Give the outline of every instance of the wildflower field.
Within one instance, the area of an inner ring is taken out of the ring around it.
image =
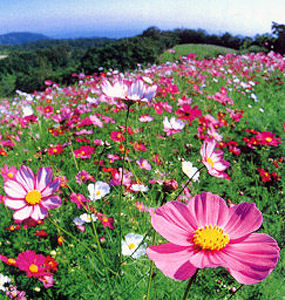
[[[1,119],[0,142],[1,179],[0,228],[0,299],[73,299],[150,299],[281,299],[284,295],[282,249],[284,234],[283,227],[284,147],[281,138],[284,133],[285,90],[284,83],[285,60],[281,55],[271,52],[243,55],[227,54],[216,58],[199,60],[192,53],[178,60],[124,74],[110,70],[91,76],[75,73],[76,82],[73,86],[63,87],[47,79],[43,91],[30,94],[18,90],[14,99],[2,99],[0,109]]]

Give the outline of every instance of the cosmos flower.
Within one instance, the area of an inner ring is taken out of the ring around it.
[[[196,171],[198,171],[199,170],[195,167],[194,167],[192,163],[188,161],[183,161],[182,164],[182,171],[190,178],[192,178],[192,181],[196,182],[199,181],[199,177],[200,173]],[[193,178],[194,173],[195,175]]]
[[[133,233],[130,233],[126,235],[124,240],[122,242],[122,255],[127,256],[131,256],[131,257],[136,259],[145,254],[145,250],[147,246],[146,243],[142,243],[144,237],[141,235]]]
[[[263,219],[261,213],[253,203],[242,203],[228,208],[226,202],[217,195],[204,192],[191,199],[187,205],[176,201],[169,202],[156,210],[151,219],[154,229],[170,243],[150,246],[146,251],[147,255],[166,276],[178,280],[185,280],[192,276],[198,269],[224,267],[240,284],[255,284],[266,278],[275,267],[279,258],[279,248],[276,241],[268,235],[263,233],[251,233],[260,227]]]
[[[215,177],[220,178],[225,178],[229,179],[229,175],[224,172],[223,171],[227,169],[230,165],[231,164],[227,161],[223,160],[224,153],[220,150],[218,150],[214,151],[214,150],[216,146],[216,141],[214,140],[210,140],[209,142],[205,140],[200,150],[200,153],[202,157],[202,161],[205,166],[207,169],[209,174]]]
[[[61,200],[59,196],[54,194],[58,191],[61,183],[58,178],[52,180],[53,170],[49,167],[41,167],[35,176],[32,170],[26,166],[22,165],[16,174],[15,178],[5,181],[4,186],[4,190],[6,194],[4,202],[7,207],[15,210],[13,217],[16,220],[22,221],[31,217],[33,220],[38,221],[44,219],[48,214],[48,210],[56,208],[61,205]]]
[[[171,117],[169,122],[168,117],[165,117],[163,121],[164,131],[166,132],[166,136],[169,136],[179,132],[185,127],[185,123],[181,120],[177,120],[175,117]]]
[[[94,184],[90,184],[88,185],[89,197],[91,201],[95,201],[100,199],[102,198],[110,192],[110,187],[107,183],[100,181],[98,181]]]
[[[113,85],[105,79],[101,85],[102,91],[105,95],[112,98],[116,98],[124,100],[131,102],[148,102],[152,100],[155,96],[157,88],[154,84],[153,86],[149,86],[142,81],[144,80],[138,79],[130,83],[123,81],[116,81]]]

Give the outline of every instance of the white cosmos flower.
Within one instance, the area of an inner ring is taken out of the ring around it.
[[[194,167],[192,163],[188,161],[183,161],[182,164],[182,171],[190,178],[195,182],[199,180],[199,177],[200,173],[196,171],[198,171],[199,170],[195,167]],[[196,175],[192,178],[192,177],[194,174]]]
[[[7,287],[5,287],[5,284],[11,282],[11,279],[7,276],[6,276],[1,273],[0,274],[0,290],[2,291],[6,291],[7,289]]]
[[[95,201],[102,198],[103,197],[110,192],[110,187],[107,183],[100,181],[98,181],[94,184],[89,184],[88,186],[88,190],[90,194],[89,195],[90,200]]]
[[[97,219],[98,218],[94,215],[96,214],[89,214],[85,213],[79,216],[81,217],[79,217],[84,223],[82,224],[87,223],[91,223],[92,221],[92,219],[94,223]]]
[[[141,235],[133,233],[130,233],[126,235],[124,240],[122,242],[122,255],[127,256],[131,256],[131,257],[136,259],[145,254],[145,252],[147,245],[146,243],[140,243],[142,242],[144,237]],[[139,246],[140,244],[140,248]]]
[[[135,192],[147,192],[149,189],[147,186],[140,184],[133,184],[130,189]]]
[[[33,115],[34,112],[31,106],[29,105],[24,105],[23,107],[22,105],[23,115],[22,117],[30,116]]]

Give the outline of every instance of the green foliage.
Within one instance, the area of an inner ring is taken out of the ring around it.
[[[197,59],[201,59],[206,58],[206,59],[220,55],[224,55],[227,53],[234,53],[238,52],[232,49],[219,46],[200,44],[185,44],[181,45],[178,45],[172,48],[175,50],[175,53],[170,53],[168,50],[163,53],[159,58],[159,62],[161,63],[169,61],[178,61],[180,56],[186,56],[190,53],[195,53]]]

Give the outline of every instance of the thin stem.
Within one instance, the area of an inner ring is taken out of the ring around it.
[[[199,270],[198,268],[192,277],[191,277],[186,288],[184,293],[183,300],[186,300],[187,298],[187,296],[191,287],[192,283],[194,283],[195,280],[198,272]]]
[[[76,240],[76,242],[83,246],[85,249],[98,259],[99,258],[95,255],[94,250],[91,249],[87,246],[80,240],[77,238],[72,234],[63,228],[55,222],[49,217],[48,218],[49,222],[54,225],[57,229],[63,232],[75,240]],[[111,268],[107,266],[101,261],[101,262],[105,268],[107,268],[111,273],[116,274],[116,272],[111,269]]]
[[[150,266],[150,271],[148,283],[147,292],[146,300],[147,300],[151,299],[149,298],[150,296],[150,292],[151,282],[153,275],[154,262],[152,260]],[[154,232],[153,239],[153,244],[155,245],[156,236],[156,232]]]
[[[189,185],[191,181],[198,172],[204,168],[204,165],[198,169],[187,182],[183,188],[181,190],[175,199],[176,201],[180,195],[181,195],[185,188]]]
[[[127,106],[127,112],[125,122],[125,126],[126,138],[124,148],[123,160],[122,165],[121,189],[119,201],[118,206],[118,210],[119,230],[119,265],[118,267],[120,271],[120,268],[122,260],[122,246],[121,248],[122,240],[122,225],[121,214],[122,204],[123,188],[124,168],[125,160],[127,151],[128,141],[128,121],[130,109],[130,105],[128,103]]]

